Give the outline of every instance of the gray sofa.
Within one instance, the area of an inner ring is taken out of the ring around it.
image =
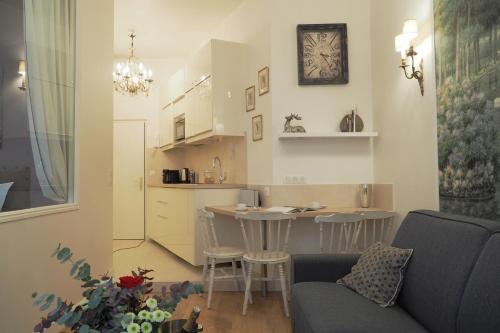
[[[389,308],[383,308],[348,289],[335,283],[337,279],[347,274],[358,257],[354,255],[296,255],[292,257],[292,310],[293,332],[298,333],[334,333],[338,332],[353,333],[364,332],[405,333],[430,332],[449,333],[453,332],[468,333],[479,333],[500,332],[500,222],[489,221],[451,215],[430,211],[413,211],[408,214],[397,233],[393,245],[397,247],[414,249],[396,306]]]

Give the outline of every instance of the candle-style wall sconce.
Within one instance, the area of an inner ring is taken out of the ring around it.
[[[402,34],[395,37],[395,45],[396,51],[401,53],[401,64],[399,67],[403,69],[404,74],[407,79],[416,79],[419,85],[422,97],[424,94],[424,88],[423,59],[421,59],[419,66],[419,70],[416,70],[415,63],[415,57],[418,55],[411,42],[414,38],[418,36],[418,25],[416,20],[409,20],[405,21]]]

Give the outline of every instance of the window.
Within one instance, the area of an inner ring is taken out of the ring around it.
[[[0,30],[0,217],[7,212],[19,210],[65,204],[74,202],[75,102],[75,66],[76,0],[0,0],[0,22],[4,28]]]

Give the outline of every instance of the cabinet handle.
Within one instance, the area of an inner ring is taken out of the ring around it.
[[[168,204],[168,202],[160,200],[157,200],[157,204],[158,203],[166,205]]]
[[[162,219],[167,220],[168,220],[168,217],[163,216],[159,214],[156,216]]]

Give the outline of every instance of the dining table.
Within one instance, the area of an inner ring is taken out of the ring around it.
[[[385,209],[374,207],[365,208],[361,207],[343,207],[323,206],[317,209],[311,210],[310,208],[306,210],[305,207],[292,206],[300,210],[302,208],[304,210],[294,213],[297,218],[304,218],[313,219],[318,216],[337,214],[342,213],[360,213],[372,211],[388,211]],[[246,212],[247,211],[268,212],[269,207],[251,207],[243,211],[237,209],[236,205],[224,205],[220,206],[207,206],[205,209],[216,214],[235,218],[237,214]],[[263,221],[263,239],[262,241],[264,250],[268,249],[266,229],[266,221]],[[261,281],[261,292],[262,296],[267,296],[267,281]],[[261,272],[262,277],[267,277],[267,268],[265,264]]]

